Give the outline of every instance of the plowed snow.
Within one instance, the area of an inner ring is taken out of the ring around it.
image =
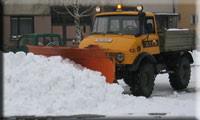
[[[154,96],[151,98],[147,99],[144,97],[135,97],[131,95],[121,93],[125,90],[120,85],[116,84],[109,84],[105,82],[105,77],[101,76],[101,72],[95,72],[74,63],[67,59],[63,60],[59,56],[47,58],[43,56],[34,55],[29,53],[27,55],[21,52],[16,54],[10,53],[5,53],[4,56],[4,115],[7,116],[30,115],[63,115],[86,114],[93,114],[116,115],[128,115],[128,113],[147,115],[150,113],[166,113],[171,116],[195,116],[195,101],[193,98],[189,99],[185,96],[186,99],[180,99],[178,93],[170,95],[166,97],[160,96]]]

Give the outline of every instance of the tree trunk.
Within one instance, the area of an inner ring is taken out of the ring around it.
[[[76,42],[79,43],[81,42],[81,36],[82,38],[81,34],[80,23],[80,18],[79,9],[80,5],[79,7],[78,2],[77,0],[76,3],[74,7],[74,14],[76,17],[74,19],[76,34]]]
[[[76,42],[79,43],[80,43],[82,38],[80,26],[80,17],[78,17],[74,19],[75,21],[74,20],[75,24],[76,36]]]

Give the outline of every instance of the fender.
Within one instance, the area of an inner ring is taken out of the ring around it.
[[[19,52],[25,52],[26,54],[30,51],[29,50],[28,46],[24,45],[26,46],[21,46],[16,48],[13,50],[12,50],[14,53]]]
[[[148,62],[153,64],[154,66],[154,70],[157,71],[156,66],[157,62],[154,56],[145,52],[142,53],[138,55],[133,63],[129,69],[131,71],[136,71],[139,67],[140,65],[143,60],[147,60]]]
[[[194,63],[193,57],[192,57],[191,53],[187,52],[186,52],[182,55],[180,56],[183,57],[187,57],[190,63]]]

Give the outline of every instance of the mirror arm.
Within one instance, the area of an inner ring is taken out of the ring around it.
[[[139,33],[134,36],[138,37],[141,36],[143,33],[143,27],[144,29],[143,25],[144,27],[144,23],[146,16],[145,12],[138,12],[139,20],[140,21],[139,24]]]

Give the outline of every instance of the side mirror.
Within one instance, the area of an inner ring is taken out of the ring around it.
[[[84,23],[83,28],[83,32],[86,33],[86,25]]]

